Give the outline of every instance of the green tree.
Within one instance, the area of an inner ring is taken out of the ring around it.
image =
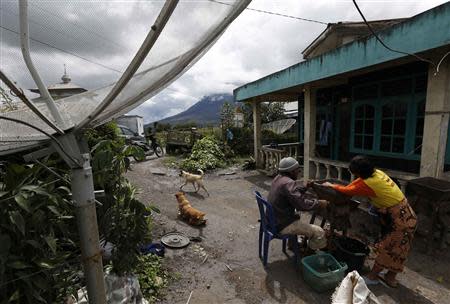
[[[266,123],[286,118],[284,111],[284,104],[281,102],[271,102],[267,103],[261,103],[261,122]],[[242,111],[244,114],[244,122],[245,126],[249,126],[249,124],[253,123],[253,115],[252,104],[246,101],[242,107]]]
[[[221,110],[220,115],[222,130],[223,135],[225,134],[226,130],[227,129],[233,127],[233,123],[235,110],[234,106],[229,102],[225,102],[222,106]]]
[[[286,118],[285,114],[284,113],[284,104],[281,102],[271,102],[273,103],[264,104],[261,118],[263,123],[270,122],[280,120]]]

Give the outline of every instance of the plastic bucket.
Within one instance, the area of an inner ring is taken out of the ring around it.
[[[335,246],[335,250],[333,252],[333,256],[339,261],[345,262],[348,267],[348,272],[355,270],[360,272],[364,264],[366,256],[368,255],[370,251],[367,245],[358,240],[346,237],[339,238],[334,238],[333,242]]]
[[[301,260],[303,273],[303,278],[306,283],[317,292],[323,292],[335,288],[341,282],[345,275],[347,267],[344,263],[339,263],[332,255],[325,253],[321,253],[305,257]]]

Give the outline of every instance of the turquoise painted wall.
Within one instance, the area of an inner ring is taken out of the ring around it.
[[[361,39],[315,58],[302,62],[253,82],[240,87],[234,90],[234,94],[237,101],[242,101],[254,97],[287,88],[359,69],[404,57],[404,55],[387,50],[373,37],[366,39]],[[411,53],[421,52],[450,44],[450,1],[442,5],[415,16],[407,21],[396,25],[379,33],[380,37],[389,47]]]

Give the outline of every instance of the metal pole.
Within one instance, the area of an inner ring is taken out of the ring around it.
[[[100,249],[99,238],[95,205],[95,198],[92,171],[89,154],[82,154],[83,164],[83,168],[72,168],[72,192],[73,198],[76,208],[76,214],[81,246],[81,250],[89,300],[90,304],[106,304],[106,295],[105,291],[102,258]]]
[[[20,34],[21,49],[24,59],[27,66],[35,82],[39,89],[41,96],[43,96],[50,111],[58,126],[62,128],[63,126],[63,120],[55,104],[53,99],[50,95],[40,76],[35,67],[31,58],[29,50],[29,36],[28,13],[28,0],[19,0]]]
[[[77,126],[77,129],[82,129],[90,122],[94,120],[117,96],[131,79],[152,48],[173,12],[178,4],[178,0],[167,0],[160,12],[156,20],[143,43],[124,73],[102,102],[97,107],[92,113]]]

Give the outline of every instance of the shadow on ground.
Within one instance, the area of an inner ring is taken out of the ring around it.
[[[259,188],[266,190],[264,191],[269,191],[270,189],[270,183],[266,182],[272,180],[268,177],[260,175],[262,174],[256,174],[258,175],[245,176],[243,179],[256,186]]]

